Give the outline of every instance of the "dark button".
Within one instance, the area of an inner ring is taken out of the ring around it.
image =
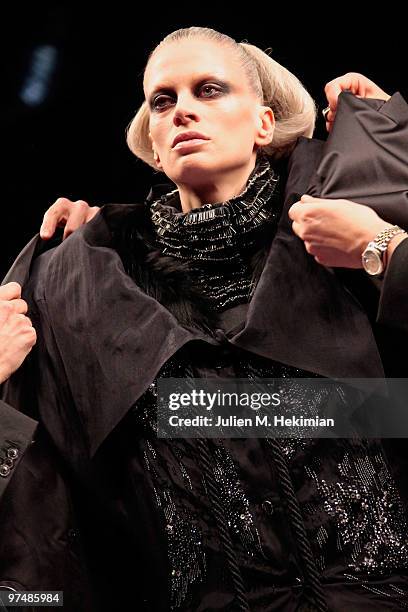
[[[5,477],[9,476],[10,472],[10,467],[4,464],[0,466],[0,475],[1,477]]]
[[[296,576],[295,578],[295,582],[292,586],[292,589],[296,589],[301,588],[304,586],[304,581],[302,577],[300,576]]]
[[[272,502],[269,500],[264,500],[266,501],[262,502],[262,508],[265,513],[269,515],[272,515],[274,512],[274,508]]]
[[[3,465],[7,465],[10,469],[12,469],[14,465],[14,460],[8,457],[3,460]]]
[[[7,449],[7,456],[12,459],[16,459],[17,458],[19,453],[18,449],[14,447],[9,447],[11,448]]]
[[[70,528],[67,535],[70,541],[73,542],[77,540],[79,536],[79,532],[77,529],[73,528]]]
[[[229,367],[231,363],[230,360],[220,358],[215,362],[214,367],[218,371]]]

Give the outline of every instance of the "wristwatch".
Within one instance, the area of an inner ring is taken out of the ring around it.
[[[406,232],[398,226],[396,224],[390,228],[388,228],[378,233],[374,240],[369,242],[362,254],[362,264],[365,271],[371,276],[379,276],[385,271],[385,256],[389,243],[394,236]]]

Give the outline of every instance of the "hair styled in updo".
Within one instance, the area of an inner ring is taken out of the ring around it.
[[[312,137],[316,119],[316,107],[314,101],[297,77],[256,46],[246,43],[237,43],[233,38],[209,28],[199,27],[191,27],[177,30],[166,36],[150,54],[147,65],[154,54],[166,44],[186,39],[197,38],[229,46],[234,50],[247,75],[250,85],[262,104],[268,106],[273,110],[276,122],[272,143],[262,148],[266,153],[274,158],[283,157],[290,154],[300,136]],[[138,157],[157,170],[149,137],[149,109],[145,100],[127,128],[127,143],[131,151]]]

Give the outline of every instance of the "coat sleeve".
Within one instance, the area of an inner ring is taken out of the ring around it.
[[[347,199],[371,207],[386,221],[408,229],[408,105],[398,91],[386,102],[382,100],[359,98],[348,92],[342,92],[339,97],[338,108],[333,128],[323,149],[322,156],[306,192],[317,197],[332,199]],[[394,376],[401,376],[401,370],[395,370],[395,356],[404,341],[396,331],[408,331],[408,317],[403,304],[407,297],[405,277],[408,269],[407,244],[403,243],[395,251],[384,281],[380,286],[363,271],[335,269],[335,272],[363,306],[373,325],[384,363],[393,365],[386,368]]]
[[[54,440],[42,416],[41,404],[45,396],[54,408],[54,417],[52,422],[56,428],[59,417],[58,411],[64,412],[63,377],[61,373],[61,383],[57,382],[58,366],[53,364],[51,354],[44,354],[43,329],[47,324],[46,318],[36,304],[33,295],[38,286],[38,279],[31,277],[23,288],[23,297],[28,302],[28,313],[38,333],[37,343],[21,366],[3,385],[3,402],[0,406],[0,417],[6,415],[9,434],[0,436],[15,442],[27,440],[32,434],[32,428],[36,427],[33,443],[29,444],[3,496],[0,505],[0,588],[26,591],[26,590],[64,591],[64,610],[71,612],[86,612],[93,609],[92,594],[87,564],[85,560],[75,501],[79,494],[78,487],[72,476],[72,469],[58,448],[58,440]],[[8,275],[9,281],[30,277],[31,256],[24,262],[20,260],[17,277]]]
[[[0,386],[0,410],[0,502],[10,481],[28,448],[33,441],[38,422],[13,404],[7,403],[3,399],[7,396],[8,381]],[[2,285],[13,280],[23,286],[28,278],[31,262],[35,252],[39,250],[40,242],[36,235],[22,251],[3,281]],[[26,411],[30,413],[30,406],[25,406]]]
[[[387,327],[401,331],[408,335],[408,318],[407,314],[408,298],[408,238],[397,246],[387,267],[383,282],[377,317],[377,322]]]
[[[0,401],[0,501],[11,478],[15,472],[25,452],[33,440],[34,435],[38,422],[20,412],[3,401]]]

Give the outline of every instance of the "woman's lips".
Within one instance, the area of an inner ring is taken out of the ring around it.
[[[208,142],[208,140],[206,139],[197,138],[194,138],[190,139],[181,141],[174,146],[172,150],[185,150],[193,148],[193,149],[198,147]]]
[[[204,134],[200,132],[193,130],[186,130],[177,134],[172,143],[172,148],[174,148],[179,142],[184,141],[195,139],[209,140],[208,139],[208,137]]]

